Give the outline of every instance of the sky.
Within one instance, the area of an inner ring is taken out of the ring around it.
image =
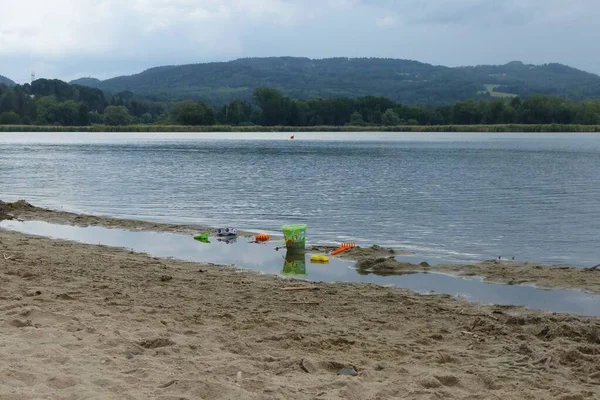
[[[39,78],[75,79],[81,77],[109,78],[114,76],[134,74],[155,66],[232,60],[243,57],[294,56],[316,58],[339,57],[382,57],[411,59],[434,64],[451,66],[505,63],[516,60],[534,64],[557,62],[600,74],[600,54],[597,50],[600,39],[600,0],[190,0],[0,0],[0,73],[19,83],[29,82],[32,71]]]

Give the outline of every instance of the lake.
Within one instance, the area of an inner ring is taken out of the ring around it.
[[[0,133],[0,200],[26,199],[35,205],[80,212],[165,222],[225,226],[255,231],[278,232],[282,223],[307,222],[310,243],[333,243],[344,241],[390,246],[414,251],[422,258],[432,257],[454,262],[482,260],[499,257],[582,266],[600,264],[600,134],[381,133],[298,133],[293,141],[285,133],[215,133],[174,134]]]

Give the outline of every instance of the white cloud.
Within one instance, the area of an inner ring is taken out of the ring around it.
[[[2,0],[0,6],[2,13],[0,28],[0,54],[32,54],[50,57],[64,56],[73,52],[83,52],[110,51],[116,43],[110,29],[111,13],[110,1],[83,0],[79,1],[62,0],[44,1],[22,1]]]
[[[590,52],[600,38],[597,21],[600,16],[600,3],[596,0],[574,0],[566,5],[564,0],[0,0],[0,74],[23,81],[27,71],[35,68],[39,76],[70,77],[80,72],[103,77],[113,74],[133,73],[152,66],[233,59],[238,57],[286,55],[316,57],[341,56],[371,56],[409,58],[444,65],[499,63],[517,59],[534,63],[555,61],[598,71],[600,56]]]
[[[386,15],[388,16],[381,17],[376,19],[376,25],[380,28],[387,28],[395,25],[398,21],[398,20],[397,16],[393,15]]]

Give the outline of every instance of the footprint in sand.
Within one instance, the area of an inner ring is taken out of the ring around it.
[[[20,316],[27,319],[29,321],[35,326],[53,326],[62,323],[66,323],[76,321],[74,318],[59,314],[33,309],[20,313]]]

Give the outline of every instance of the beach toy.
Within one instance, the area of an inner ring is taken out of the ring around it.
[[[358,246],[356,246],[356,243],[355,243],[342,243],[342,245],[337,249],[331,252],[331,255],[334,256],[339,254],[343,252],[351,249]]]
[[[237,230],[234,228],[224,228],[220,229],[217,229],[217,235],[220,236],[236,236],[237,234]]]
[[[303,250],[305,249],[306,230],[307,226],[306,224],[293,224],[289,225],[284,225],[282,228],[284,235],[284,239],[287,249],[292,251]]]
[[[329,263],[329,257],[325,255],[311,255],[310,259],[311,263]]]
[[[255,241],[258,242],[266,242],[270,240],[270,235],[265,233],[260,233],[255,236]]]
[[[210,233],[206,232],[208,233],[204,233],[194,236],[194,239],[201,242],[206,243],[210,243],[209,239]]]
[[[288,251],[285,256],[283,269],[282,272],[283,275],[294,276],[307,276],[306,267],[305,254],[292,251]]]

